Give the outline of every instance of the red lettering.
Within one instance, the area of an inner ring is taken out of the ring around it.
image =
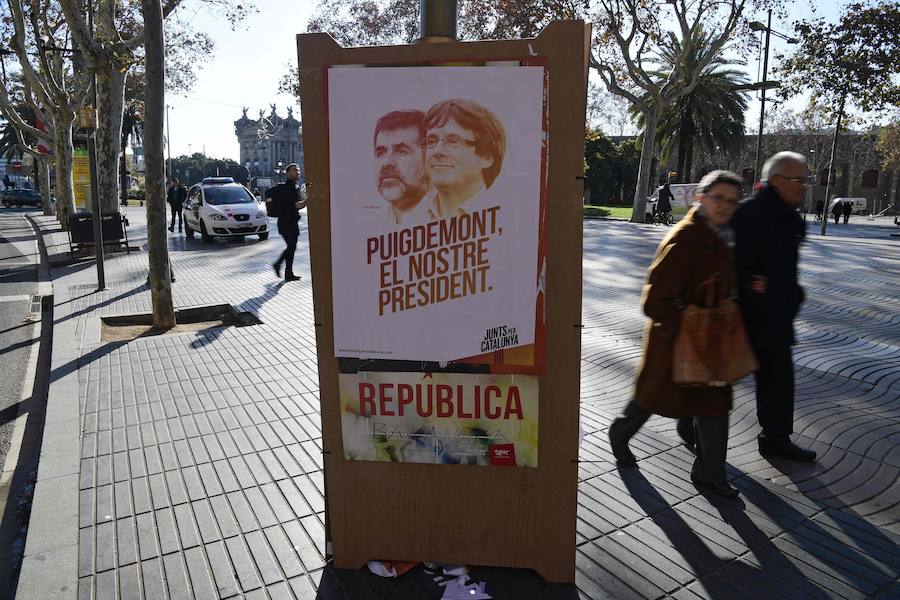
[[[394,412],[387,407],[387,404],[393,401],[393,398],[388,394],[393,387],[393,384],[379,384],[379,396],[380,416],[394,416]]]
[[[457,385],[457,414],[459,418],[472,418],[472,414],[465,412],[465,401],[463,387],[462,385]],[[479,386],[475,386],[476,390],[477,390]]]
[[[359,416],[365,416],[372,415],[375,411],[375,404],[374,400],[375,394],[375,387],[372,383],[359,382]]]
[[[499,406],[494,409],[491,404],[492,400],[499,397],[502,391],[496,386],[492,385],[485,388],[484,397],[485,416],[489,419],[498,419],[501,415],[501,410]]]
[[[504,419],[508,419],[514,414],[518,420],[523,420],[522,408],[519,390],[517,386],[510,386],[509,393],[507,398],[506,411]]]
[[[451,386],[444,384],[439,384],[437,387],[437,417],[449,417],[453,415],[453,406],[452,402],[453,390]]]
[[[405,405],[412,404],[414,398],[413,387],[408,384],[398,384],[397,390],[398,394],[398,416],[404,416],[404,409]]]
[[[417,414],[421,417],[431,417],[433,410],[432,386],[427,386],[427,411],[423,403],[422,384],[416,384]]]
[[[479,419],[481,418],[481,407],[482,398],[481,391],[481,386],[475,386],[474,405],[474,418]]]

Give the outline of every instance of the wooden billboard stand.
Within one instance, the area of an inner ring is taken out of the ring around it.
[[[549,581],[574,582],[581,341],[583,146],[590,26],[581,21],[552,22],[536,39],[342,48],[327,34],[301,34],[297,36],[301,87],[311,263],[316,327],[329,536],[335,568],[356,569],[373,559],[382,559],[533,568]],[[438,465],[344,460],[343,453],[337,358],[334,352],[328,134],[325,72],[328,67],[340,65],[407,66],[544,58],[548,73],[547,236],[547,349],[546,370],[540,378],[538,468],[510,468],[462,465]]]

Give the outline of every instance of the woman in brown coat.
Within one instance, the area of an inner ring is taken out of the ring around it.
[[[628,447],[628,442],[652,414],[681,419],[678,432],[689,442],[694,437],[696,457],[690,478],[699,486],[724,496],[736,496],[739,492],[727,483],[725,469],[728,432],[728,415],[732,405],[732,387],[682,387],[673,382],[673,357],[682,311],[686,305],[707,306],[707,286],[701,285],[714,277],[717,281],[716,298],[731,296],[736,281],[732,252],[734,235],[728,225],[742,192],[742,180],[729,171],[712,171],[698,183],[696,199],[700,202],[669,233],[661,243],[649,271],[642,297],[642,307],[649,320],[645,329],[643,358],[637,372],[634,396],[622,415],[611,424],[609,432],[612,451],[620,466],[635,465],[636,459]],[[693,418],[693,432],[689,421],[684,418]]]

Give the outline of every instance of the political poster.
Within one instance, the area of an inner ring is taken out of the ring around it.
[[[348,460],[465,465],[538,467],[538,376],[529,375],[364,372],[339,375],[344,458]]]
[[[537,373],[543,356],[544,253],[543,249],[546,123],[544,66],[515,63],[511,66],[430,67],[332,67],[327,70],[332,279],[335,356],[372,359],[475,363],[489,365],[492,372]]]

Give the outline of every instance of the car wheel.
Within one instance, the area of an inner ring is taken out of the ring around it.
[[[184,224],[184,229],[186,237],[192,239],[194,238],[194,231],[191,227],[187,221],[185,221]]]
[[[204,243],[209,243],[212,239],[210,235],[204,222],[201,219],[200,226],[200,231],[201,237]]]
[[[266,240],[269,236],[269,232],[267,230],[266,232],[262,232],[258,234],[259,240],[262,241]]]

